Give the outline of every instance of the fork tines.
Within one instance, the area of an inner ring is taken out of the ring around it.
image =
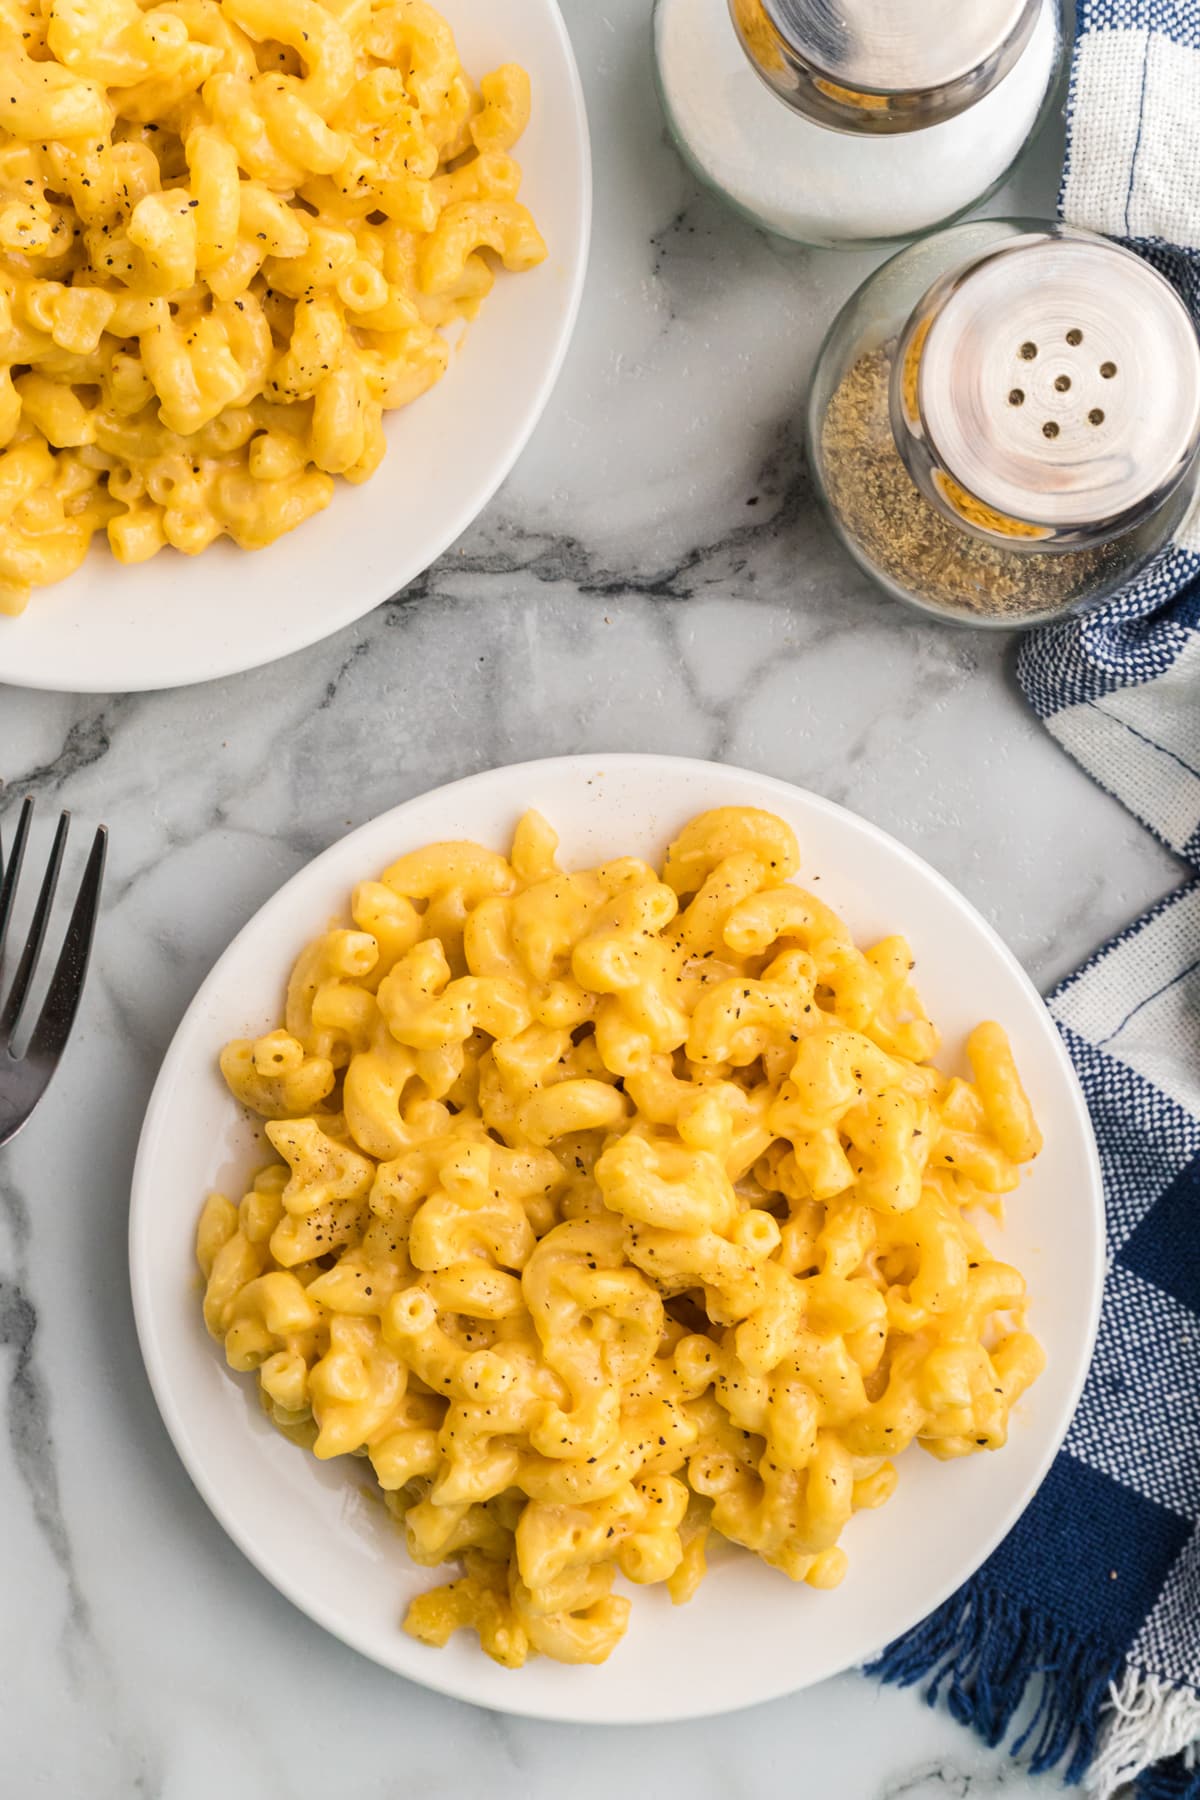
[[[101,894],[107,837],[104,826],[97,829],[66,932],[45,999],[22,1057],[15,1056],[14,1041],[29,997],[46,936],[66,846],[71,814],[62,812],[26,939],[6,999],[0,982],[0,1145],[16,1134],[45,1091],[69,1038],[84,986]],[[6,860],[0,843],[0,972],[33,814],[33,800],[27,797],[22,806],[12,850]]]

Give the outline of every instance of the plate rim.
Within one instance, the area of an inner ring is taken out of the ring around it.
[[[428,1676],[379,1656],[355,1639],[324,1603],[303,1595],[268,1548],[255,1547],[227,1511],[199,1453],[193,1454],[186,1422],[174,1404],[153,1336],[148,1270],[138,1251],[139,1226],[150,1206],[147,1171],[168,1105],[189,1022],[220,984],[223,969],[243,940],[283,906],[292,889],[386,822],[435,797],[494,784],[505,786],[534,771],[597,772],[630,765],[650,774],[659,769],[742,778],[857,827],[892,850],[965,912],[1045,1016],[1054,1054],[1067,1083],[1086,1155],[1086,1188],[1092,1222],[1088,1320],[1074,1381],[1023,1497],[973,1552],[970,1570],[932,1591],[927,1609],[905,1629],[914,1629],[975,1575],[1028,1510],[1065,1442],[1093,1362],[1100,1322],[1106,1267],[1106,1209],[1098,1148],[1082,1087],[1056,1022],[1031,977],[993,925],[957,887],[916,852],[866,816],[798,784],[739,765],[660,753],[597,751],[504,763],[415,793],[342,835],[303,865],[259,906],[230,940],[189,1001],[170,1040],[151,1091],[139,1136],[131,1183],[128,1234],[129,1281],[139,1351],[163,1426],[191,1482],[220,1527],[252,1566],[300,1612],[358,1654],[414,1684],[499,1714],[567,1724],[618,1726],[659,1725],[722,1716],[787,1697],[862,1666],[856,1662],[798,1682],[792,1675],[750,1700],[672,1702],[657,1709],[632,1711],[609,1700],[601,1712],[587,1705],[587,1682],[575,1683],[566,1706],[521,1695],[514,1680],[511,1696],[482,1697],[440,1673],[440,1659],[431,1658]]]
[[[190,688],[267,668],[317,646],[403,594],[454,546],[491,504],[520,461],[556,389],[577,328],[590,263],[594,215],[594,161],[588,112],[578,61],[559,0],[533,0],[544,12],[562,51],[575,123],[579,166],[578,194],[579,248],[569,273],[566,304],[558,320],[553,353],[525,404],[520,427],[491,475],[464,500],[419,567],[409,573],[398,587],[391,576],[381,592],[374,582],[370,601],[327,614],[317,635],[304,625],[291,636],[285,629],[276,634],[276,646],[253,654],[248,660],[230,643],[227,653],[201,665],[197,673],[188,666],[165,672],[162,666],[129,675],[119,689],[109,680],[87,674],[85,650],[78,657],[81,667],[66,678],[51,666],[40,672],[10,671],[4,667],[2,630],[6,623],[19,629],[19,619],[0,620],[0,685],[22,690],[80,695],[154,693]],[[258,558],[270,555],[270,545],[264,551],[241,553]],[[101,546],[93,545],[87,555],[106,554]],[[264,567],[264,581],[270,582],[270,570]],[[325,515],[336,505],[336,493]]]

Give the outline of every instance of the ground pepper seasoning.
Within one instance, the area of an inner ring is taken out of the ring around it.
[[[856,542],[873,568],[903,588],[948,611],[1010,619],[1014,624],[1086,601],[1110,564],[1116,572],[1123,564],[1119,545],[1042,555],[1010,551],[967,534],[937,510],[917,488],[897,449],[888,408],[893,358],[883,348],[866,352],[852,364],[832,394],[822,425],[821,448],[825,489],[845,536]]]
[[[840,313],[817,362],[808,403],[808,452],[815,486],[837,532],[854,557],[885,591],[928,615],[983,627],[1028,626],[1096,605],[1125,588],[1177,534],[1200,489],[1200,341],[1178,293],[1143,259],[1101,237],[1056,223],[985,219],[958,226],[917,243],[877,270]]]

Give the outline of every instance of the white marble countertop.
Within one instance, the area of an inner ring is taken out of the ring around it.
[[[73,698],[0,689],[0,825],[26,792],[39,797],[43,838],[60,804],[112,829],[107,905],[81,1031],[48,1101],[0,1162],[0,1516],[6,1652],[0,1698],[0,1793],[63,1800],[392,1800],[403,1793],[597,1799],[619,1789],[705,1800],[801,1792],[828,1800],[927,1800],[1044,1795],[1050,1789],[919,1701],[855,1677],[725,1720],[654,1730],[578,1730],[499,1718],[424,1692],[361,1660],[294,1611],[233,1549],[190,1486],[155,1412],[135,1342],[124,1256],[127,1192],[140,1119],[161,1054],[201,977],[245,918],[296,868],[348,828],[415,792],[485,766],[573,750],[652,749],[723,759],[792,779],[851,806],[917,848],[988,914],[1040,983],[1048,984],[1178,879],[1172,860],[1063,756],[1027,711],[1011,677],[1011,641],[924,624],[873,593],[837,551],[811,503],[799,444],[802,402],[818,342],[836,307],[878,258],[804,253],[762,238],[698,190],[665,142],[650,80],[646,0],[565,0],[589,95],[597,162],[597,223],[589,292],[564,379],[518,472],[469,535],[405,595],[316,649],[237,680],[162,695]],[[1049,210],[1056,152],[1053,129],[997,210]]]

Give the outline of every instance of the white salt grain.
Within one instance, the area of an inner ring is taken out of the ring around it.
[[[796,113],[770,91],[751,67],[732,26],[727,0],[658,0],[655,18],[655,50],[664,110],[679,147],[699,175],[756,223],[786,237],[821,246],[915,237],[969,209],[999,182],[1021,152],[1037,124],[1057,70],[1061,46],[1058,0],[1044,0],[1032,37],[1016,64],[994,89],[963,114],[922,130],[884,136],[851,135],[827,129]]]

